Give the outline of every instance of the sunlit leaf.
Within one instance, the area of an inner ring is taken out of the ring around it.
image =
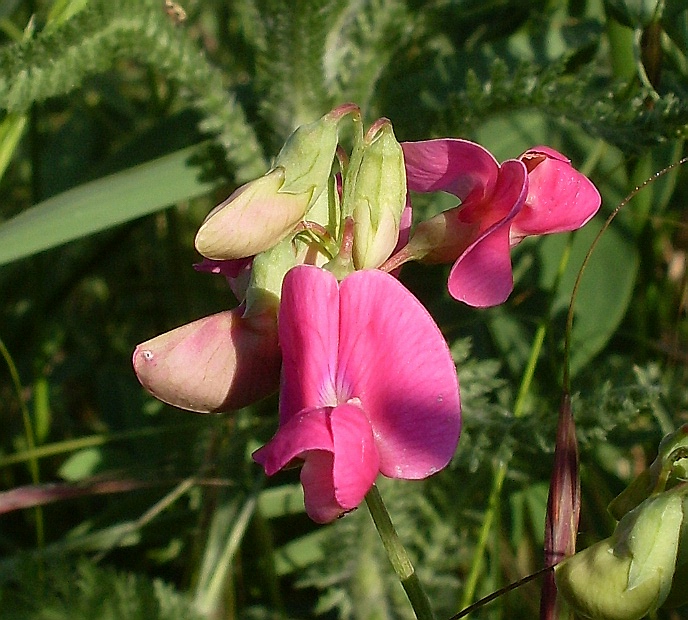
[[[41,202],[0,225],[0,266],[96,232],[102,231],[162,209],[179,202],[205,194],[212,188],[212,184],[199,178],[200,168],[190,162],[199,147],[190,147],[146,163],[84,184]]]

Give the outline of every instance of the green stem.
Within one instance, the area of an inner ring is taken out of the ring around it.
[[[36,447],[33,426],[28,408],[22,396],[22,388],[20,378],[15,364],[11,356],[2,339],[0,339],[0,353],[6,362],[17,397],[22,415],[26,443],[29,451],[34,451]],[[44,544],[44,529],[43,512],[40,507],[36,507],[35,509],[37,545],[42,548]],[[40,477],[38,460],[35,456],[29,460],[28,466],[33,484],[36,485],[40,482]]]
[[[469,606],[474,597],[478,579],[483,567],[484,557],[491,529],[494,522],[496,513],[499,508],[501,492],[508,468],[508,466],[511,456],[500,459],[493,480],[493,484],[488,501],[488,505],[482,525],[478,541],[469,573],[464,588],[460,607],[463,609]]]
[[[434,620],[434,615],[428,598],[419,581],[409,557],[399,538],[376,485],[373,485],[365,497],[366,502],[391,564],[398,577],[407,595],[418,620]]]
[[[164,433],[175,432],[189,428],[198,427],[199,422],[195,420],[187,423],[171,425],[159,428],[155,427],[142,428],[124,432],[86,436],[36,447],[31,447],[21,452],[0,457],[0,469],[19,463],[28,461],[30,463],[36,462],[40,459],[84,449],[101,446],[110,443],[160,435]],[[0,352],[3,347],[0,341]]]

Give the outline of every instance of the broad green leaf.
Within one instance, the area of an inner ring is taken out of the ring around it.
[[[634,240],[612,226],[604,233],[591,258],[582,278],[576,301],[571,344],[571,374],[574,375],[599,353],[615,332],[624,316],[630,302],[639,265],[639,255]],[[575,234],[567,269],[565,273],[554,304],[553,312],[563,317],[568,308],[574,283],[584,258],[600,227],[601,223],[590,223]],[[567,240],[567,234],[546,236],[538,248],[542,266],[540,283],[545,290],[549,290]]]
[[[283,576],[300,570],[318,561],[322,560],[324,555],[323,544],[328,533],[327,528],[321,528],[298,538],[295,538],[278,549],[275,553],[275,569],[278,575]]]
[[[41,202],[0,225],[0,266],[93,233],[98,232],[160,210],[178,202],[196,197],[208,192],[212,187],[212,183],[200,179],[201,168],[191,163],[192,157],[198,150],[198,145],[172,153],[135,167],[84,184]]]
[[[270,519],[304,512],[303,495],[303,487],[299,484],[286,484],[266,489],[261,492],[258,501],[259,511],[264,518]]]

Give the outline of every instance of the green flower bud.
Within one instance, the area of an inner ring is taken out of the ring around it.
[[[639,620],[662,605],[671,589],[683,516],[682,499],[679,493],[667,492],[649,498],[623,517],[612,536],[566,559],[555,567],[555,577],[558,591],[581,616],[594,620]]]
[[[214,260],[226,260],[242,258],[255,255],[272,247],[292,231],[297,223],[302,219],[311,201],[312,191],[295,194],[282,191],[286,177],[286,169],[279,167],[273,169],[265,175],[240,187],[223,203],[211,211],[197,232],[195,243],[196,248],[201,255]]]
[[[282,191],[294,193],[311,193],[312,200],[309,206],[315,202],[327,185],[329,179],[338,141],[338,125],[342,118],[350,112],[358,113],[358,107],[353,104],[345,104],[324,115],[321,119],[299,127],[292,133],[278,155],[274,163],[274,167],[282,167],[288,172]]]
[[[346,175],[342,211],[353,216],[354,228],[353,260],[356,269],[377,268],[390,256],[398,241],[400,221],[406,198],[406,177],[402,150],[394,135],[391,123],[386,119],[382,119],[369,130],[367,140],[362,146],[363,150],[360,159],[352,157],[352,167]],[[356,161],[360,162],[356,168]]]
[[[346,104],[323,116],[320,120],[298,127],[287,141],[276,158],[273,168],[263,176],[240,187],[224,202],[210,213],[199,229],[195,242],[197,250],[205,257],[217,260],[237,259],[258,254],[274,246],[291,233],[328,186],[338,140],[338,124],[346,114],[359,110],[354,104]]]

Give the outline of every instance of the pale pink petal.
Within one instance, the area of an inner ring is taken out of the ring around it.
[[[405,142],[401,144],[403,150],[407,175],[408,190],[419,192],[443,191],[454,194],[463,201],[472,196],[477,199],[491,192],[497,178],[499,166],[494,157],[480,145],[461,139],[444,138],[417,142]]]
[[[336,278],[328,271],[309,265],[300,265],[290,270],[284,278],[279,313],[279,335],[283,358],[283,372],[280,397],[280,419],[282,424],[301,410],[316,406],[334,406],[338,404],[334,388],[334,380],[337,356],[339,317],[339,293]]]
[[[380,471],[387,476],[403,478],[423,478],[445,467],[455,451],[460,431],[460,404],[456,370],[445,341],[434,321],[419,301],[395,278],[381,271],[357,271],[345,278],[340,287],[340,313],[341,319],[337,391],[343,399],[354,397],[360,400],[362,408],[370,419],[380,459]]]
[[[549,149],[546,153],[540,150],[529,151],[521,157],[529,170],[529,188],[524,207],[515,219],[512,228],[512,241],[528,235],[535,235],[575,230],[587,223],[600,207],[601,199],[599,192],[590,180],[572,167],[562,155],[554,151],[555,156],[547,155],[553,151]]]
[[[508,160],[502,164],[494,193],[488,201],[481,205],[466,204],[467,215],[460,209],[458,215],[471,221],[478,219],[480,223],[480,229],[474,240],[457,260],[450,273],[448,284],[449,292],[455,299],[476,307],[485,307],[499,304],[506,300],[513,287],[510,253],[510,224],[522,208],[527,189],[526,169],[523,163],[517,160]]]
[[[134,369],[142,385],[157,398],[169,404],[200,413],[227,411],[241,408],[275,391],[278,386],[281,358],[279,350],[275,317],[265,314],[242,319],[243,307],[232,310],[213,315],[182,326],[139,345],[133,355]]]
[[[273,475],[296,459],[304,459],[304,454],[310,451],[333,451],[334,445],[329,420],[330,407],[308,409],[298,412],[288,422],[281,424],[275,436],[265,445],[253,453],[253,459],[263,467],[267,476]]]
[[[200,226],[195,239],[195,246],[199,253],[207,258],[218,260],[238,259],[255,255],[274,246],[293,230],[298,221],[302,219],[309,205],[312,192],[292,193],[279,191],[284,183],[285,173],[282,168],[276,168],[259,178],[246,184],[237,190],[223,203],[214,209]]]

